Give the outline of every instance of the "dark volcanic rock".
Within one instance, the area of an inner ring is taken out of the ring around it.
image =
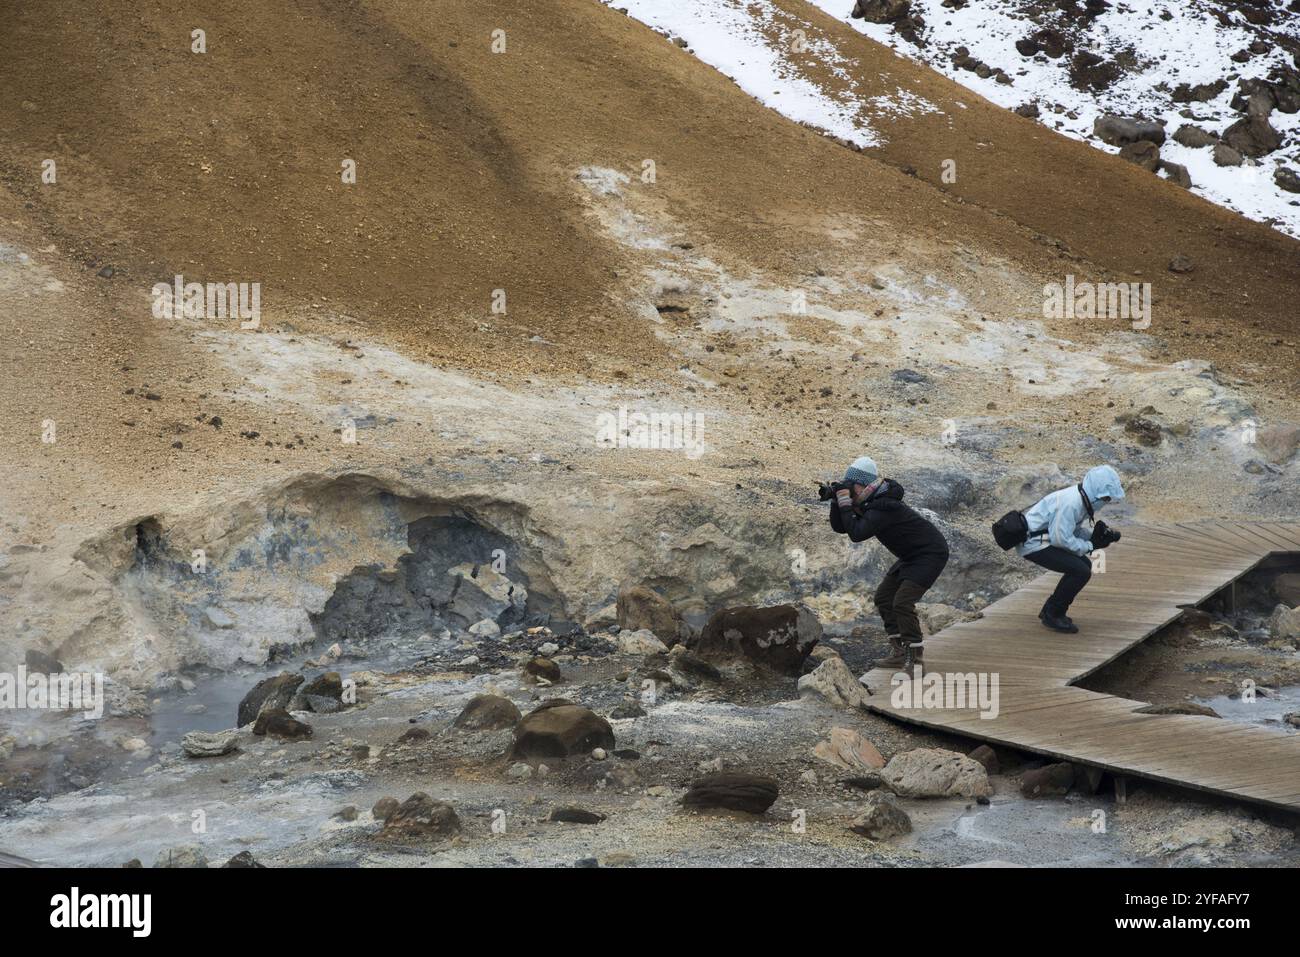
[[[372,816],[379,821],[385,821],[399,808],[400,804],[395,797],[387,796],[378,800],[372,807]]]
[[[1115,146],[1124,146],[1145,140],[1159,146],[1164,144],[1166,136],[1164,129],[1159,123],[1135,119],[1128,119],[1111,114],[1107,114],[1095,119],[1093,131],[1104,143]]]
[[[1160,154],[1158,146],[1153,142],[1146,140],[1141,140],[1136,142],[1127,144],[1121,147],[1119,154],[1120,158],[1139,166],[1151,172],[1156,171],[1160,164]]]
[[[298,687],[304,680],[301,675],[286,672],[261,680],[243,699],[238,706],[236,726],[241,727],[255,721],[262,709],[285,709],[291,701]]]
[[[522,716],[515,704],[507,698],[498,695],[482,694],[471,699],[453,723],[454,727],[465,730],[500,730],[514,727]]]
[[[515,727],[511,756],[521,760],[562,759],[589,753],[598,747],[613,751],[615,743],[613,731],[608,721],[586,708],[557,698],[560,703],[547,702],[523,717]]]
[[[256,860],[253,856],[250,851],[245,850],[240,852],[233,856],[221,866],[224,869],[238,869],[242,868],[253,869],[264,869],[265,866]]]
[[[666,598],[644,585],[621,588],[616,601],[617,622],[621,629],[631,631],[647,629],[668,646],[672,647],[683,637],[685,630],[680,614]]]
[[[274,737],[295,740],[311,738],[314,732],[311,726],[294,718],[285,710],[278,708],[270,708],[259,713],[253,728],[253,735],[270,735]]]
[[[1183,702],[1171,704],[1152,704],[1136,709],[1135,713],[1162,715],[1193,715],[1220,718],[1221,716],[1210,707],[1192,702]]]
[[[908,815],[886,791],[872,791],[867,798],[864,810],[850,825],[851,831],[873,840],[885,840],[911,832],[912,824]]]
[[[822,636],[822,629],[815,615],[805,607],[787,604],[768,607],[743,606],[719,611],[711,617],[698,636],[689,643],[692,651],[706,658],[719,659],[747,659],[784,674],[799,675],[804,661]]]
[[[550,816],[550,821],[581,824],[597,824],[605,820],[606,816],[597,812],[590,811],[582,808],[569,806],[554,809]]]
[[[538,656],[525,663],[523,670],[525,674],[537,678],[541,678],[553,683],[559,683],[563,681],[563,677],[559,665],[548,658]]]
[[[997,774],[1000,768],[1000,763],[995,751],[989,745],[980,745],[970,752],[968,756],[981,764],[989,774]]]
[[[869,22],[883,24],[900,20],[907,16],[910,10],[910,0],[856,0],[850,15],[853,18],[865,19]]]
[[[732,772],[723,772],[705,776],[694,781],[681,801],[684,806],[698,809],[717,808],[762,814],[776,801],[779,791],[777,782],[770,778],[751,774]]]
[[[1074,783],[1074,769],[1072,764],[1062,762],[1047,765],[1043,767],[1026,771],[1021,778],[1021,792],[1024,797],[1036,797],[1054,795],[1063,795],[1069,792]]]
[[[64,673],[64,665],[56,658],[37,649],[28,649],[25,653],[24,660],[25,668],[29,673],[50,675]]]
[[[1281,136],[1265,117],[1251,116],[1238,121],[1227,128],[1222,137],[1223,142],[1245,156],[1255,158],[1262,156],[1279,148],[1282,144]]]
[[[457,814],[449,804],[436,801],[424,792],[417,792],[389,814],[379,837],[388,840],[422,840],[447,838],[459,832],[461,827]]]

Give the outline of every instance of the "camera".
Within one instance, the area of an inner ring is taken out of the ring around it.
[[[1091,542],[1095,548],[1105,548],[1121,540],[1121,533],[1111,528],[1103,521],[1097,521],[1094,527],[1091,538]]]
[[[852,488],[850,484],[840,481],[828,483],[818,482],[819,490],[819,501],[828,501],[836,497],[837,492],[841,490],[847,490],[851,492]]]

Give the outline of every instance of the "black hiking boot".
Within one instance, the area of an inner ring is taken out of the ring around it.
[[[1067,633],[1077,633],[1079,629],[1068,616],[1053,613],[1045,609],[1039,613],[1040,619],[1044,625],[1050,629],[1060,632]]]

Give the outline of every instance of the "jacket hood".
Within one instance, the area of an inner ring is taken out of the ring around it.
[[[1113,467],[1106,465],[1091,468],[1086,474],[1082,482],[1083,488],[1090,501],[1096,504],[1102,496],[1108,496],[1112,502],[1117,502],[1123,499],[1125,494],[1122,488],[1119,476]]]

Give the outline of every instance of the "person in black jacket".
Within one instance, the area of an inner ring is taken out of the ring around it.
[[[835,532],[848,535],[855,543],[875,538],[898,559],[888,570],[875,593],[874,602],[884,624],[894,655],[876,663],[876,667],[901,667],[909,671],[921,662],[922,632],[915,605],[940,576],[949,558],[949,545],[937,527],[903,502],[904,490],[896,481],[879,477],[874,461],[863,455],[846,470],[843,484],[850,487],[839,489],[831,506],[830,523]]]

